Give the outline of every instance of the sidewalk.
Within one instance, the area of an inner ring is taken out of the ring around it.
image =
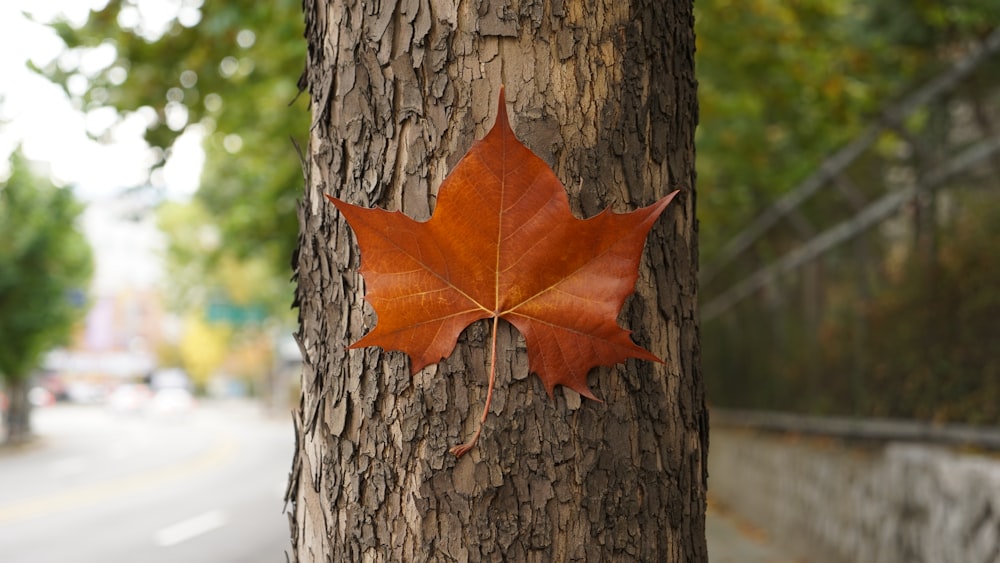
[[[706,520],[706,531],[710,563],[804,563],[803,560],[792,557],[769,543],[766,533],[709,499]]]

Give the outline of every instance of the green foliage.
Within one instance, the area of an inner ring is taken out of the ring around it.
[[[695,3],[698,40],[697,60],[699,79],[700,123],[697,138],[699,186],[699,212],[702,223],[702,253],[708,261],[721,244],[765,206],[812,171],[824,155],[855,135],[891,85],[881,78],[886,50],[874,51],[856,33],[862,22],[853,3],[836,0],[809,0],[804,2],[707,0]]]
[[[757,296],[701,327],[708,399],[718,406],[877,416],[905,416],[978,422],[1000,422],[1000,369],[990,353],[994,346],[1000,267],[986,252],[997,233],[983,230],[1000,222],[975,212],[995,195],[988,196],[956,213],[959,229],[950,237],[943,232],[938,254],[896,265],[900,243],[876,233],[867,236],[863,256],[847,245],[816,262],[813,277],[821,295],[813,296],[802,272],[783,278]],[[698,134],[699,210],[702,258],[709,263],[720,246],[768,205],[817,168],[825,157],[858,134],[884,108],[955,63],[972,42],[986,37],[1000,20],[1000,4],[993,2],[947,2],[808,0],[804,2],[707,0],[696,4],[701,123]],[[886,193],[885,178],[895,168],[908,167],[917,174],[925,171],[918,155],[907,161],[902,155],[911,142],[942,152],[960,147],[947,145],[956,107],[992,108],[1000,88],[996,63],[987,63],[953,93],[912,115],[895,133],[887,134],[847,172],[857,192],[869,202]],[[744,275],[806,238],[786,221],[701,294],[710,297]],[[852,206],[834,190],[827,190],[798,211],[811,227],[821,229],[851,215]],[[980,127],[994,115],[989,109],[978,118]]]
[[[222,302],[240,306],[251,306],[265,309],[273,317],[281,318],[290,314],[287,297],[291,285],[286,276],[276,275],[271,264],[262,256],[249,256],[239,260],[223,246],[223,240],[218,224],[199,199],[185,203],[165,202],[157,211],[158,226],[170,239],[166,255],[166,265],[171,274],[171,283],[166,286],[168,303],[176,310],[204,309],[212,303]]]
[[[206,164],[195,205],[207,212],[221,235],[219,254],[227,254],[235,260],[264,260],[275,277],[287,280],[297,232],[296,202],[302,186],[301,166],[289,138],[304,135],[309,125],[304,101],[291,105],[298,93],[296,82],[303,66],[305,52],[299,2],[288,0],[263,3],[181,2],[177,16],[162,29],[149,29],[134,1],[112,0],[102,10],[92,13],[86,24],[77,29],[60,22],[53,25],[68,46],[78,55],[109,46],[116,52],[112,62],[100,71],[88,73],[69,56],[41,71],[71,92],[70,84],[82,81],[88,86],[75,100],[85,112],[111,106],[124,115],[135,112],[148,117],[147,141],[158,150],[158,166],[162,165],[179,135],[195,125],[205,133]],[[291,299],[290,290],[279,298],[286,309]]]
[[[112,63],[97,72],[86,72],[69,58],[43,71],[64,85],[82,80],[89,85],[76,101],[87,112],[106,106],[151,117],[147,140],[158,149],[161,165],[176,137],[193,124],[206,131],[207,162],[198,194],[191,204],[165,206],[158,218],[171,238],[170,260],[176,302],[201,303],[218,296],[239,304],[268,300],[273,310],[288,304],[288,263],[296,238],[295,201],[301,190],[301,171],[287,138],[304,135],[309,123],[303,103],[291,106],[304,56],[299,2],[285,0],[269,3],[179,2],[180,16],[161,30],[143,29],[133,0],[112,0],[80,29],[55,25],[69,46],[81,52],[109,45],[116,54]],[[700,109],[697,137],[700,250],[705,261],[760,211],[817,168],[826,156],[859,133],[883,107],[953,62],[955,49],[988,32],[1000,19],[1000,3],[979,1],[843,0],[700,0],[695,3]],[[750,307],[703,326],[703,345],[710,400],[716,404],[822,411],[947,416],[916,404],[933,394],[934,381],[949,382],[958,364],[964,372],[982,372],[997,381],[995,363],[969,363],[973,349],[947,338],[929,339],[938,324],[901,314],[908,307],[927,313],[919,299],[953,298],[934,293],[918,279],[880,295],[859,323],[857,298],[843,296],[817,326],[805,322],[795,307]],[[879,178],[878,160],[898,153],[900,139],[885,139],[854,177],[856,182]],[[905,129],[928,139],[946,105],[914,116]],[[989,306],[971,303],[962,295],[962,318],[977,328]],[[818,205],[801,210],[805,219],[820,225],[831,209]],[[882,355],[879,363],[866,358],[868,343]],[[943,384],[942,388],[964,389],[970,380]],[[955,280],[942,273],[935,292]],[[889,407],[885,401],[904,397],[907,406]],[[762,248],[758,260],[782,249]],[[867,196],[882,189],[860,185]]]
[[[37,366],[44,352],[66,341],[75,323],[85,311],[84,296],[92,271],[92,254],[86,239],[76,228],[76,221],[82,209],[69,190],[58,188],[30,172],[28,164],[17,151],[12,158],[11,175],[0,187],[0,375],[10,381],[23,379]]]
[[[993,1],[971,0],[951,0],[947,2],[903,0],[880,0],[870,5],[870,27],[879,31],[888,40],[910,48],[923,51],[943,43],[955,42],[986,33],[1000,21],[1000,3]]]
[[[995,351],[1000,337],[1000,258],[994,243],[1000,236],[1000,201],[993,192],[950,193],[956,221],[939,229],[937,250],[930,260],[899,242],[893,244],[905,253],[905,259],[887,260],[882,268],[886,277],[869,298],[861,298],[844,286],[830,281],[827,312],[816,327],[805,326],[800,309],[787,306],[765,309],[754,303],[740,308],[731,316],[705,325],[707,389],[714,404],[727,407],[801,411],[815,413],[919,419],[980,424],[1000,424],[1000,358]]]
[[[973,194],[967,198],[962,220],[955,225],[954,232],[942,241],[936,260],[930,264],[910,265],[924,270],[903,276],[876,297],[867,309],[868,341],[861,359],[862,369],[868,376],[865,385],[872,395],[883,399],[873,406],[874,414],[994,424],[1000,423],[1000,359],[995,350],[1000,339],[1000,258],[994,242],[1000,237],[1000,202],[991,194]],[[836,323],[829,330],[843,339],[852,338],[851,326]],[[843,364],[851,357],[842,349],[833,349],[830,355],[830,363]]]
[[[881,108],[939,70],[948,61],[947,46],[987,34],[1000,18],[1000,3],[969,0],[953,2],[806,0],[798,3],[779,0],[704,0],[695,3],[700,107],[697,143],[701,253],[708,262],[721,245],[765,207],[816,169],[824,157],[860,133]]]

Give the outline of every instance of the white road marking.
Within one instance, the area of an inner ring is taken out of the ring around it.
[[[225,514],[220,510],[212,510],[199,515],[182,521],[159,530],[154,536],[155,543],[163,548],[178,544],[209,532],[225,525],[227,521]]]

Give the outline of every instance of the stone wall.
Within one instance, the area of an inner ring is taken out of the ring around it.
[[[901,443],[848,445],[839,440],[732,428],[712,428],[709,457],[709,494],[713,499],[770,534],[772,541],[811,563],[1000,563],[1000,458],[960,453],[940,447]]]

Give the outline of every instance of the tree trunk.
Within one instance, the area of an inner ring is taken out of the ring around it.
[[[704,528],[708,423],[701,376],[696,300],[697,259],[693,137],[697,116],[692,5],[678,0],[595,0],[587,3],[552,0],[416,0],[383,3],[330,0],[304,0],[308,57],[303,84],[311,97],[313,118],[304,166],[307,178],[295,266],[303,357],[302,396],[296,416],[297,445],[288,492],[294,561],[707,561]],[[562,387],[549,399],[536,375],[528,375],[523,339],[506,323],[499,330],[497,387],[479,445],[459,460],[447,452],[472,434],[486,396],[490,327],[483,321],[466,330],[451,357],[410,377],[405,355],[373,348],[345,349],[374,326],[375,314],[364,304],[357,246],[347,224],[323,198],[325,192],[355,204],[399,210],[420,220],[430,217],[440,182],[471,145],[493,125],[500,84],[505,84],[512,126],[519,138],[551,166],[567,187],[576,213],[589,217],[608,205],[620,213],[649,203],[677,188],[683,191],[649,234],[635,295],[627,301],[621,319],[638,343],[665,360],[663,364],[639,361],[592,371],[589,383],[604,403],[586,400]]]
[[[29,399],[29,384],[26,378],[13,377],[7,380],[7,404],[4,413],[4,425],[6,432],[4,443],[8,445],[15,445],[27,441],[31,436],[30,416],[31,406]]]

